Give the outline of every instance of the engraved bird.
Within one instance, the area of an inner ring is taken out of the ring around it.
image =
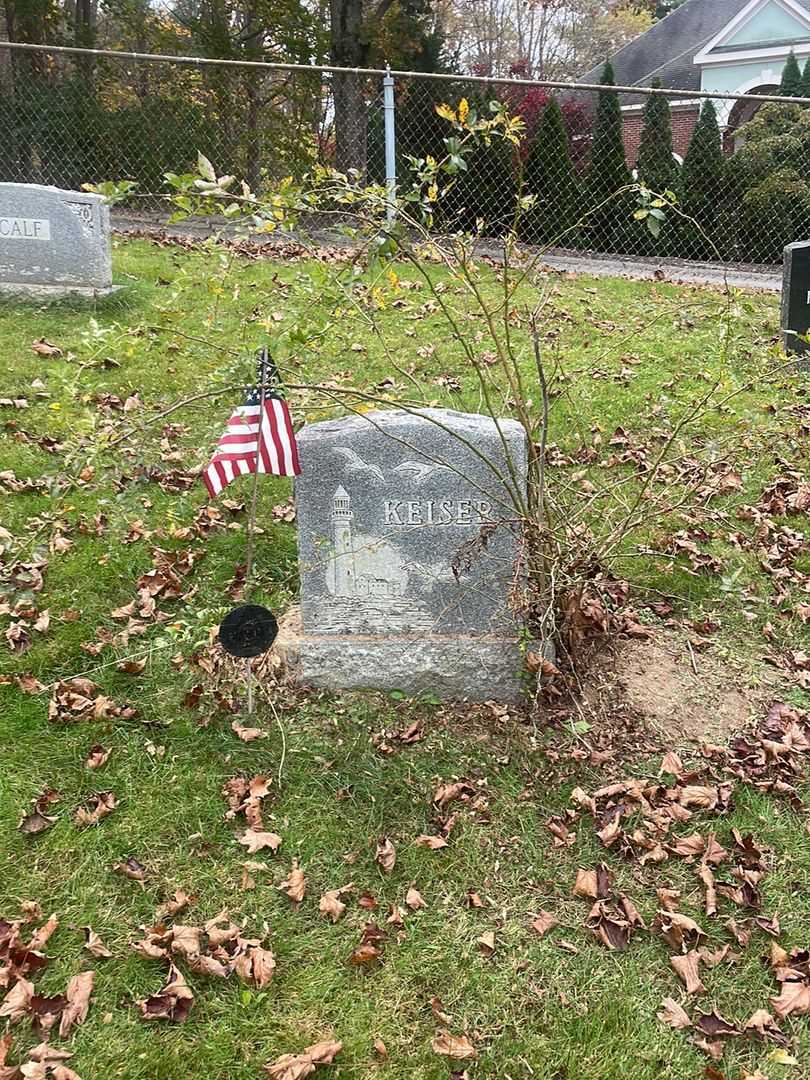
[[[347,463],[346,468],[347,472],[367,472],[382,483],[385,483],[385,477],[382,471],[378,466],[370,464],[364,461],[355,451],[348,447],[336,447],[335,452],[346,459]]]
[[[453,471],[450,467],[445,465],[430,463],[420,463],[413,461],[406,461],[397,466],[393,471],[397,473],[401,472],[407,474],[419,486],[429,477],[440,471]]]

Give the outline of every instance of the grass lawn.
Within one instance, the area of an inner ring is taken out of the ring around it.
[[[725,896],[708,919],[695,864],[676,858],[642,864],[604,847],[586,813],[570,819],[571,842],[558,844],[545,823],[575,808],[570,796],[628,776],[657,776],[661,755],[631,753],[618,738],[602,756],[566,725],[371,695],[282,694],[256,716],[268,737],[243,743],[193,658],[205,652],[218,619],[234,604],[227,591],[244,556],[245,480],[228,489],[233,504],[207,516],[205,491],[187,472],[204,464],[239,393],[198,401],[110,450],[107,443],[176,399],[249,379],[251,351],[271,335],[290,383],[353,385],[382,396],[404,394],[470,412],[482,408],[476,383],[414,271],[402,270],[395,304],[359,282],[348,306],[327,260],[247,261],[219,249],[190,250],[138,240],[117,243],[113,266],[126,291],[100,304],[0,305],[0,354],[3,358],[0,563],[10,578],[0,599],[8,642],[0,668],[0,919],[19,919],[25,900],[60,918],[44,950],[51,962],[32,978],[39,994],[59,994],[70,977],[91,967],[97,975],[89,1016],[62,1041],[80,1078],[248,1080],[281,1055],[334,1037],[344,1048],[318,1075],[350,1078],[562,1078],[695,1077],[810,1076],[810,1019],[794,1016],[779,1025],[792,1042],[785,1048],[752,1036],[731,1039],[719,1063],[655,1017],[666,996],[741,1023],[779,991],[765,963],[772,938],[755,927],[748,948],[738,948],[725,923],[746,916]],[[652,454],[692,399],[719,377],[721,402],[684,433],[672,452],[708,456],[729,482],[627,540],[611,570],[632,582],[639,617],[657,632],[662,622],[644,603],[666,603],[679,627],[700,626],[710,652],[745,694],[783,661],[786,700],[807,707],[797,652],[807,648],[809,547],[766,568],[752,542],[759,523],[736,513],[789,471],[809,475],[810,381],[779,366],[777,298],[754,295],[736,297],[730,319],[719,293],[669,284],[562,278],[544,311],[547,352],[563,366],[550,417],[555,479],[571,507],[583,502],[593,481],[633,464],[605,465],[610,450]],[[278,965],[264,988],[183,970],[196,999],[186,1023],[143,1022],[137,1004],[164,985],[166,966],[131,949],[177,889],[196,898],[178,921],[197,926],[226,909],[248,938],[264,938]],[[782,948],[810,948],[810,831],[791,802],[739,783],[727,814],[695,814],[676,834],[712,829],[727,848],[735,828],[767,849],[762,912],[780,918]],[[577,870],[606,862],[649,926],[659,906],[656,888],[680,889],[679,910],[701,922],[713,950],[731,942],[740,957],[700,969],[707,993],[685,997],[660,935],[638,930],[626,952],[610,951],[584,927],[591,903],[571,894]],[[287,480],[261,480],[258,601],[280,612],[296,598],[296,554]],[[220,790],[230,777],[273,776],[263,824],[284,839],[279,851],[246,855]],[[86,673],[103,696],[136,712],[60,723],[47,719],[53,684]],[[178,552],[183,597],[156,596],[157,611],[132,628],[118,610],[138,600],[137,579]],[[46,788],[60,792],[54,826],[25,836],[17,824]],[[370,920],[386,931],[382,963],[370,970],[347,962]],[[95,827],[77,827],[73,811],[97,791],[114,791],[118,807]],[[448,1060],[430,1047],[440,1029],[471,1039],[478,1060]],[[296,418],[321,419],[339,408],[297,391],[289,394]],[[439,784],[466,778],[474,793],[439,812],[432,799]],[[345,914],[334,924],[319,911],[319,897],[352,882]],[[670,545],[679,530],[715,561],[706,574]],[[459,817],[441,851],[414,844],[456,809]],[[13,1025],[12,1062],[42,1038],[25,1018]],[[297,905],[281,890],[297,859],[307,878],[306,895]],[[464,297],[448,284],[447,298],[474,337],[480,328]],[[390,837],[398,856],[389,874],[374,859],[379,837]],[[541,938],[529,926],[541,909],[554,913],[560,924]],[[95,958],[82,948],[89,925],[113,955]],[[113,869],[130,857],[147,868],[142,882]],[[84,763],[96,743],[112,752],[97,772]],[[391,734],[421,721],[422,740],[404,744]],[[801,535],[808,516],[799,512],[777,522]],[[59,356],[42,357],[31,349],[38,338],[58,346]],[[39,591],[19,568],[34,563],[45,580]],[[672,475],[673,503],[690,467],[679,464]],[[41,693],[21,692],[18,675],[45,685]],[[404,902],[411,885],[426,904],[413,912]],[[596,531],[605,506],[595,501],[587,519]],[[128,656],[146,664],[133,674],[118,667]],[[186,697],[197,684],[206,687],[195,709]],[[694,746],[683,761],[703,763]],[[398,904],[404,925],[388,922]],[[483,267],[482,288],[497,288]]]

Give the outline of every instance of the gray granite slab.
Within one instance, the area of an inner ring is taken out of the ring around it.
[[[479,700],[498,696],[499,685],[510,700],[520,677],[519,632],[513,601],[523,582],[520,560],[520,516],[513,501],[526,499],[526,433],[517,421],[426,408],[417,412],[381,411],[307,426],[297,436],[303,471],[295,482],[300,565],[302,635],[300,651],[303,679],[315,685],[391,688]]]
[[[786,352],[803,357],[802,366],[806,366],[810,350],[810,346],[795,335],[806,335],[810,329],[810,241],[792,243],[784,249],[784,260],[781,314],[781,322],[783,341]]]
[[[0,291],[42,297],[66,295],[95,295],[112,291],[112,282],[109,206],[101,195],[30,184],[0,183]]]

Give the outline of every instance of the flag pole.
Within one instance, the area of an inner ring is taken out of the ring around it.
[[[261,460],[262,426],[268,354],[266,345],[261,350],[260,370],[259,423],[257,432],[256,467],[253,474],[253,482],[250,507],[247,525],[246,561],[244,599],[249,601],[253,585],[254,539],[258,491],[259,467]],[[253,681],[251,659],[246,658],[247,713],[252,715],[254,708]]]

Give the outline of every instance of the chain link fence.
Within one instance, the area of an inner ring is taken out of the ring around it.
[[[166,172],[194,171],[198,150],[213,162],[218,172],[244,177],[255,191],[287,175],[300,180],[317,162],[357,171],[370,181],[408,187],[413,158],[443,157],[452,130],[435,106],[464,99],[481,113],[498,100],[524,119],[524,134],[518,149],[498,139],[479,149],[441,200],[435,222],[436,230],[477,229],[483,236],[498,237],[513,225],[520,195],[536,195],[536,203],[520,215],[519,233],[525,243],[624,256],[715,261],[728,264],[779,263],[785,243],[810,236],[810,101],[777,97],[775,91],[742,96],[622,88],[607,92],[591,86],[394,72],[388,79],[389,122],[386,126],[386,73],[30,46],[0,42],[0,180],[74,187],[111,179],[137,182],[134,206],[158,208]],[[661,209],[632,187],[638,184],[675,194],[677,210]]]

